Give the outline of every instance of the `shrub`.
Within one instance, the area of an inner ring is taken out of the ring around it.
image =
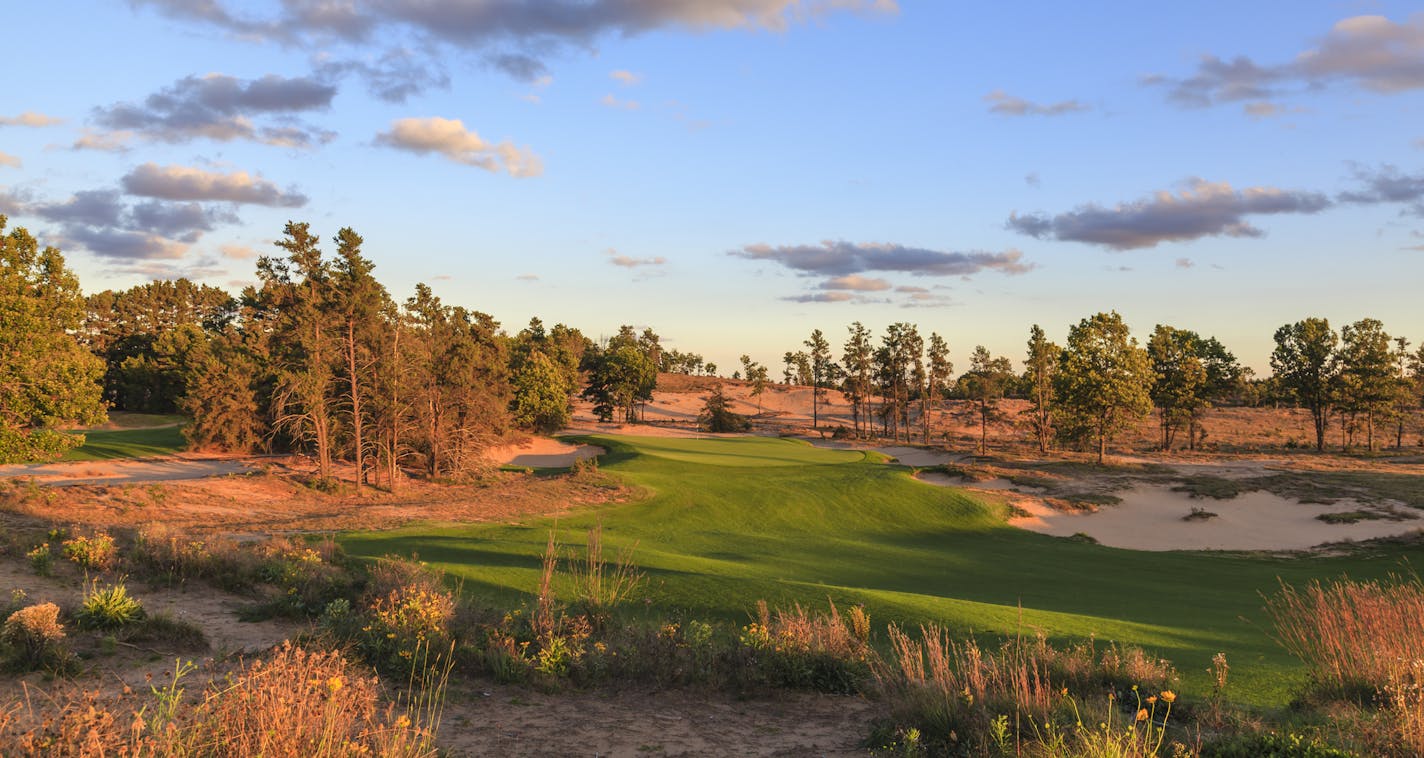
[[[10,646],[17,662],[26,668],[50,667],[62,662],[68,655],[64,647],[65,633],[59,618],[59,606],[50,602],[30,606],[11,613],[0,628],[0,641]]]
[[[449,624],[454,614],[455,604],[451,594],[443,590],[432,590],[416,585],[393,588],[386,596],[376,598],[369,607],[359,640],[359,647],[374,664],[396,668],[400,671],[408,671],[418,659],[421,650],[439,649],[445,646],[450,638]]]
[[[754,654],[750,663],[752,671],[770,685],[846,694],[860,692],[871,676],[870,664],[873,652],[869,645],[869,618],[860,606],[853,607],[847,617],[842,617],[832,602],[828,612],[809,613],[798,604],[790,610],[778,609],[773,615],[765,601],[759,601],[757,620],[743,628],[739,642]]]
[[[87,536],[79,535],[63,541],[63,554],[69,560],[86,569],[103,571],[112,568],[117,560],[117,551],[113,537],[105,532],[100,531]]]
[[[128,594],[125,584],[122,580],[110,586],[100,587],[97,579],[86,585],[81,606],[76,615],[76,619],[81,627],[92,629],[115,630],[133,623],[143,618],[144,612],[140,601]]]
[[[53,555],[49,543],[44,543],[35,547],[26,553],[26,556],[36,574],[42,576],[48,576],[52,573]]]

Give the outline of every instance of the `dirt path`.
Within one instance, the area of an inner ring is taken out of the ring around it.
[[[0,467],[0,478],[28,477],[41,486],[116,485],[177,481],[243,474],[254,468],[255,459],[208,459],[162,458],[158,459],[144,459],[7,465]]]
[[[768,699],[738,700],[729,694],[680,689],[573,692],[544,695],[522,687],[488,684],[449,694],[439,741],[453,755],[636,757],[645,756],[863,756],[867,752],[858,745],[868,734],[874,707],[861,698],[783,692]]]

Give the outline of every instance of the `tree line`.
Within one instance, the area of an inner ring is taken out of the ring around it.
[[[458,475],[476,464],[479,451],[516,427],[546,433],[567,425],[576,393],[589,400],[600,421],[638,422],[657,385],[658,372],[715,375],[718,367],[697,354],[665,349],[655,331],[625,326],[599,342],[562,323],[548,328],[537,318],[511,336],[489,314],[443,303],[425,283],[399,303],[375,277],[360,234],[346,227],[331,238],[331,255],[307,223],[288,222],[274,254],[258,259],[256,283],[237,294],[180,279],[85,295],[61,254],[0,217],[0,461],[54,457],[78,441],[58,428],[101,422],[107,409],[187,415],[185,433],[195,447],[236,451],[291,450],[310,453],[324,479],[339,460],[355,464],[358,481],[396,486],[402,471],[419,470],[432,477]],[[837,361],[830,338],[818,329],[784,358],[781,380],[812,387],[812,423],[819,428],[827,391],[839,389],[849,402],[853,436],[930,441],[934,417],[948,397],[970,400],[984,449],[989,425],[1004,419],[998,402],[1007,396],[1028,399],[1027,427],[1043,452],[1055,445],[1095,446],[1101,454],[1116,432],[1155,411],[1163,449],[1199,444],[1204,409],[1226,402],[1291,403],[1311,412],[1319,450],[1336,421],[1342,446],[1377,445],[1387,424],[1402,446],[1405,415],[1420,402],[1424,354],[1368,318],[1334,331],[1326,320],[1311,317],[1276,330],[1271,377],[1256,380],[1217,339],[1160,324],[1141,347],[1115,312],[1082,319],[1059,347],[1035,324],[1018,374],[1008,358],[975,346],[967,370],[955,377],[948,342],[936,332],[923,337],[915,324],[894,322],[878,338],[858,321],[849,327]],[[746,379],[759,406],[773,380],[770,368],[743,354],[734,377]]]
[[[1040,325],[1031,328],[1021,374],[1014,372],[1010,358],[994,355],[981,344],[972,350],[969,369],[955,377],[947,343],[936,332],[923,339],[916,324],[896,322],[878,339],[858,321],[849,326],[839,362],[833,362],[828,341],[820,329],[814,330],[798,350],[784,352],[782,382],[813,388],[813,427],[819,427],[819,401],[827,390],[840,390],[848,400],[853,436],[929,442],[935,414],[943,412],[941,399],[970,400],[983,451],[987,451],[989,425],[1005,419],[998,402],[1008,396],[1026,399],[1029,407],[1021,420],[1042,453],[1057,445],[1094,448],[1101,460],[1113,437],[1150,414],[1156,414],[1160,449],[1196,448],[1206,436],[1200,418],[1211,406],[1229,403],[1295,405],[1310,410],[1316,431],[1316,448],[1324,451],[1329,422],[1338,420],[1341,448],[1350,449],[1362,438],[1369,449],[1376,450],[1379,425],[1392,421],[1395,446],[1403,446],[1405,419],[1424,397],[1424,346],[1410,353],[1408,339],[1388,336],[1379,320],[1365,318],[1334,332],[1326,319],[1308,318],[1276,330],[1271,377],[1256,379],[1218,339],[1167,325],[1157,325],[1144,345],[1140,345],[1117,312],[1097,313],[1070,327],[1065,346],[1049,341]],[[742,355],[742,370],[759,402],[769,382],[766,367]]]

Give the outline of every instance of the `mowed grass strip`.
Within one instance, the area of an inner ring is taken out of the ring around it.
[[[66,461],[90,461],[154,457],[174,454],[184,449],[187,444],[179,424],[165,427],[83,431],[86,443],[69,451],[60,459]]]
[[[1252,705],[1281,706],[1304,675],[1300,666],[1269,639],[1260,594],[1276,591],[1281,580],[1295,584],[1345,574],[1364,580],[1400,570],[1405,548],[1342,558],[1291,558],[1218,553],[1150,553],[1115,549],[1039,535],[1005,525],[1001,508],[957,490],[918,483],[904,467],[885,465],[860,452],[816,449],[802,442],[763,438],[675,439],[598,436],[581,440],[606,448],[600,467],[654,493],[648,500],[509,525],[414,526],[397,531],[343,535],[341,542],[355,556],[417,555],[463,581],[466,592],[494,603],[518,603],[537,587],[540,555],[550,530],[557,527],[559,542],[581,546],[585,530],[602,522],[605,544],[614,549],[637,544],[636,561],[648,574],[652,613],[675,611],[745,622],[756,599],[785,604],[864,603],[879,628],[891,620],[911,626],[931,621],[986,638],[1041,631],[1059,640],[1089,637],[1140,644],[1175,662],[1189,691],[1208,692],[1207,671],[1213,654],[1224,651],[1233,666],[1229,697]]]

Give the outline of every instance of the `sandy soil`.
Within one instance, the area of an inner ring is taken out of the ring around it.
[[[242,474],[253,469],[255,459],[203,459],[174,457],[158,459],[97,461],[38,464],[23,464],[0,466],[0,478],[15,477],[28,477],[41,486],[110,485],[176,481]]]
[[[1081,532],[1108,546],[1147,551],[1188,550],[1302,550],[1333,542],[1365,540],[1406,534],[1424,528],[1424,522],[1409,509],[1393,508],[1404,520],[1370,520],[1349,524],[1331,524],[1315,518],[1322,514],[1375,509],[1379,506],[1344,500],[1331,505],[1308,504],[1261,491],[1244,493],[1229,500],[1195,498],[1164,485],[1144,484],[1113,493],[1122,499],[1119,504],[1103,506],[1092,512],[1066,512],[1052,507],[1041,498],[1025,492],[1004,480],[968,483],[942,474],[927,472],[917,478],[931,484],[1010,493],[1010,502],[1029,514],[1008,520],[1011,525],[1054,536],[1070,536]],[[1186,520],[1195,507],[1217,515],[1209,518]]]
[[[873,707],[863,699],[787,692],[769,699],[737,700],[723,693],[682,690],[639,690],[576,692],[543,695],[524,688],[484,683],[473,689],[450,693],[441,732],[441,743],[454,755],[635,757],[649,755],[678,756],[840,756],[865,755],[857,745],[866,734]]]
[[[544,437],[530,437],[518,443],[490,448],[483,452],[483,457],[495,464],[521,466],[536,468],[563,468],[571,466],[577,461],[599,456],[607,452],[601,448],[591,445],[572,445],[555,439]]]

